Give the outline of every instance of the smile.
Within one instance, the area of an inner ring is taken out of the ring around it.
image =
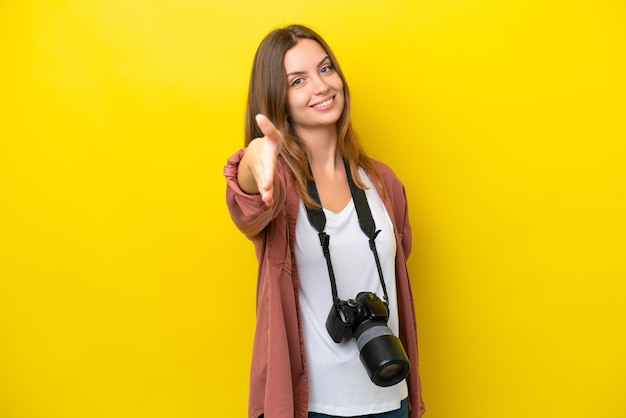
[[[334,97],[332,97],[322,102],[311,106],[312,107],[316,109],[322,109],[327,107],[334,103]]]

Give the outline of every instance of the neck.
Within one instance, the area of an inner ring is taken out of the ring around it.
[[[315,171],[321,170],[325,171],[330,170],[334,170],[338,164],[343,165],[341,156],[338,149],[338,142],[336,129],[334,125],[320,129],[314,131],[308,130],[304,135],[299,134],[304,143],[307,151],[307,156],[312,169]]]

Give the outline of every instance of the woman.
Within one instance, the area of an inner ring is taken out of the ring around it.
[[[249,416],[273,418],[353,417],[360,416],[418,418],[424,413],[418,367],[416,324],[406,262],[411,249],[411,233],[404,187],[389,167],[366,156],[351,127],[349,91],[337,61],[326,42],[308,27],[293,25],[270,32],[258,47],[252,70],[246,116],[245,148],[240,150],[229,159],[224,171],[227,182],[227,204],[235,224],[254,243],[259,264],[257,287],[257,321],[251,370]],[[390,317],[384,327],[399,337],[410,362],[410,371],[405,379],[385,385],[374,384],[370,371],[359,359],[360,348],[337,312],[339,302],[361,293],[383,297]],[[355,204],[363,189],[377,233],[368,239],[361,229]],[[330,237],[327,255],[320,244],[322,235]],[[331,315],[339,326],[334,331],[325,324]],[[312,221],[320,211],[324,221],[320,226]]]

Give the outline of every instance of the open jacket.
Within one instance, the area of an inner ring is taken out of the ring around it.
[[[292,183],[291,175],[287,166],[279,156],[274,183],[274,203],[267,207],[258,194],[247,194],[240,189],[237,179],[238,165],[244,153],[242,149],[229,158],[223,172],[227,182],[226,198],[231,217],[236,225],[254,244],[259,265],[257,281],[256,314],[257,318],[250,377],[249,418],[256,418],[262,415],[266,418],[308,418],[308,387],[303,338],[300,320],[299,303],[299,287],[294,248],[296,223],[300,199]],[[419,374],[416,319],[406,261],[411,249],[411,232],[404,186],[389,167],[380,162],[371,160],[384,184],[384,193],[374,181],[393,224],[397,247],[396,260],[396,279],[400,333],[399,337],[409,357],[411,368],[408,379],[410,418],[420,418],[424,412]]]

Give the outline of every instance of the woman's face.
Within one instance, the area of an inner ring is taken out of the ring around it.
[[[313,40],[307,39],[301,39],[294,47],[286,52],[284,58],[284,65],[287,76],[288,89],[287,99],[288,103],[288,111],[294,130],[300,136],[308,130],[315,130],[323,127],[334,126],[343,112],[345,100],[343,89],[343,81],[334,68],[329,57],[320,44]]]

